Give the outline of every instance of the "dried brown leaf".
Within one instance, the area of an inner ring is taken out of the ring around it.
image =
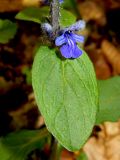
[[[107,40],[103,40],[101,44],[101,48],[103,52],[103,53],[107,59],[110,64],[112,65],[113,69],[113,73],[116,74],[120,74],[120,51],[111,43]]]
[[[102,131],[98,133],[98,138],[92,137],[89,140],[85,145],[84,147],[84,151],[85,151],[87,155],[89,160],[120,160],[120,129],[120,122],[115,122],[113,123],[107,122],[102,125],[101,126]]]
[[[82,17],[85,21],[95,20],[97,22],[102,25],[105,25],[106,23],[106,17],[104,11],[102,7],[99,7],[101,6],[93,1],[86,1],[82,3],[80,3],[80,4],[78,8],[79,8],[80,13]]]
[[[42,0],[0,0],[0,12],[5,12],[18,11],[24,8],[24,7],[33,6],[39,6],[42,2]]]

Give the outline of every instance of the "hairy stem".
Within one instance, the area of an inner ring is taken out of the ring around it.
[[[54,39],[59,29],[59,11],[60,9],[59,4],[59,0],[52,0],[51,5],[51,24],[53,28],[53,37]]]

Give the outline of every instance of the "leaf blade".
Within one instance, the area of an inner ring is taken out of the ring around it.
[[[45,139],[47,135],[49,135],[48,131],[45,129],[41,129],[43,130],[31,131],[25,130],[18,132],[12,133],[8,135],[7,136],[0,139],[0,159],[9,160],[9,159],[16,160],[24,160],[30,152],[37,148],[42,148],[46,141]]]
[[[20,20],[31,21],[36,23],[40,23],[39,24],[43,21],[43,19],[49,15],[49,8],[47,7],[38,8],[36,7],[30,7],[28,8],[27,8],[19,12],[15,17],[15,18]]]
[[[113,121],[113,122],[118,120],[120,117],[120,92],[119,88],[120,84],[120,77],[118,76],[111,78],[107,80],[99,80],[98,83],[100,95],[99,110],[97,114],[97,117],[96,124],[102,123],[106,121]]]
[[[9,40],[13,38],[15,35],[17,31],[17,25],[9,20],[5,19],[7,20],[1,20],[0,18],[0,43],[4,44],[8,42],[9,42]]]
[[[76,150],[80,148],[85,142],[89,136],[91,132],[96,118],[97,104],[97,98],[98,100],[97,91],[97,85],[93,68],[85,52],[79,59],[72,60],[66,59],[68,60],[62,60],[55,54],[55,50],[51,50],[46,47],[41,47],[38,51],[33,65],[32,74],[32,79],[33,87],[35,94],[36,100],[40,110],[44,117],[49,131],[59,140],[61,144],[69,150]],[[88,67],[85,63],[83,68],[83,62],[84,64],[87,60]],[[75,70],[77,70],[77,74],[76,76]],[[89,87],[93,88],[89,91]],[[82,75],[79,78],[79,73]],[[84,94],[81,98],[82,92]],[[85,110],[82,113],[81,110]],[[93,79],[90,83],[91,78]],[[86,77],[87,74],[90,75]],[[79,139],[80,137],[80,141],[78,141]],[[84,67],[84,72],[83,70]]]
[[[61,26],[64,27],[68,27],[74,23],[76,22],[76,18],[72,12],[71,14],[71,12],[64,9],[61,9],[60,23]],[[69,17],[69,18],[68,19],[68,17]]]

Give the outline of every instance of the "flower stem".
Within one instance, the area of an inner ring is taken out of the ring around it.
[[[61,152],[63,148],[53,136],[53,143],[52,141],[51,151],[50,160],[60,160],[60,158]]]
[[[59,13],[60,9],[59,4],[59,0],[52,0],[50,7],[51,7],[51,12],[50,10],[51,14],[51,24],[53,28],[53,39],[54,39],[59,29]]]

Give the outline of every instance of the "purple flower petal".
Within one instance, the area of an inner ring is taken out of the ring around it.
[[[72,33],[71,34],[72,39],[73,38],[75,42],[79,42],[83,43],[84,41],[84,37],[83,36]]]
[[[66,44],[66,39],[63,33],[61,36],[60,36],[55,39],[55,44],[56,46],[60,46],[64,44],[65,42]]]
[[[76,46],[76,41],[71,37],[69,38],[67,38],[67,43],[69,46],[70,50],[74,50],[75,44]]]
[[[82,51],[80,48],[79,49],[77,45],[76,45],[73,52],[72,53],[72,58],[77,58],[82,55],[83,52]]]
[[[82,50],[79,48],[78,47],[75,43],[74,46],[74,48],[67,44],[62,46],[61,45],[60,49],[62,56],[66,58],[77,58],[82,55]]]
[[[72,56],[73,49],[72,51],[71,48],[68,44],[66,44],[62,46],[61,45],[60,49],[62,56],[66,58],[71,58]]]

